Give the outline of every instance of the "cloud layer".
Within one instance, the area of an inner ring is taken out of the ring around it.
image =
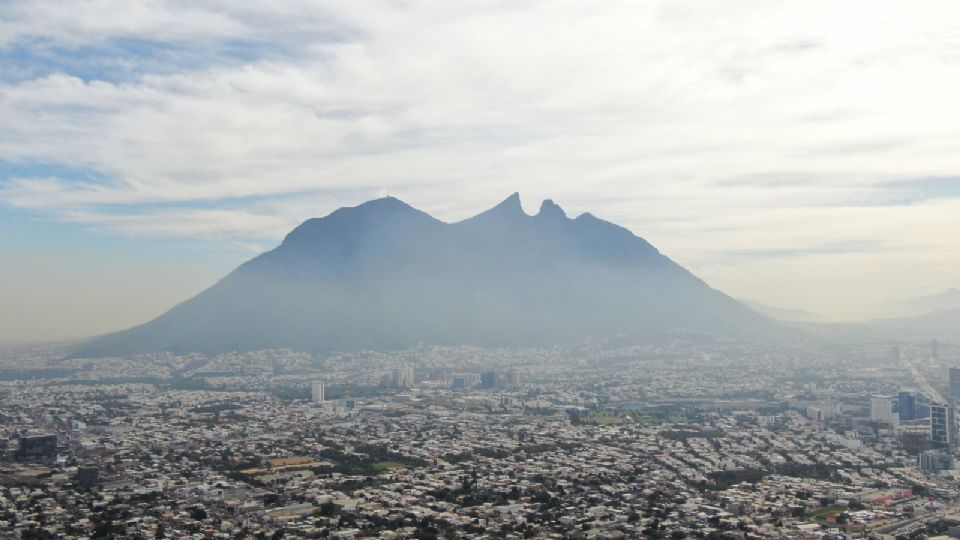
[[[463,219],[519,189],[532,207],[538,198],[554,197],[572,213],[587,211],[626,225],[711,282],[736,296],[843,317],[859,317],[889,299],[955,285],[960,266],[955,233],[960,202],[960,7],[952,1],[930,2],[918,10],[893,1],[686,1],[589,3],[567,0],[522,2],[399,2],[95,0],[0,1],[0,201],[111,234],[222,239],[268,246],[299,221],[388,192],[446,220]]]

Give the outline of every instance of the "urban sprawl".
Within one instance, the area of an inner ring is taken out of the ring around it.
[[[958,436],[954,406],[960,398],[960,348],[938,343],[869,344],[792,348],[705,341],[677,341],[638,347],[606,342],[542,349],[493,349],[423,346],[403,351],[316,355],[280,350],[214,356],[161,354],[119,358],[73,359],[57,347],[10,349],[0,355],[0,538],[420,538],[960,538],[960,484],[954,467]]]

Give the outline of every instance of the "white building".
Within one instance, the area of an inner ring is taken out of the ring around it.
[[[324,381],[314,381],[312,384],[312,402],[324,402]]]
[[[896,400],[892,397],[888,396],[872,396],[871,401],[870,420],[893,425],[897,425],[899,420],[897,413],[893,412],[893,407]]]
[[[395,386],[407,388],[415,386],[415,370],[413,365],[409,364],[404,364],[395,369],[394,374],[394,382]]]

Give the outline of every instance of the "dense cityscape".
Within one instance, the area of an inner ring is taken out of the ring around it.
[[[0,370],[0,439],[5,445],[0,471],[0,536],[19,538],[817,538],[912,538],[960,535],[960,489],[954,467],[958,439],[953,404],[960,394],[960,348],[935,342],[776,348],[730,342],[677,341],[639,347],[592,341],[576,347],[540,349],[490,349],[422,346],[394,353],[368,352],[324,356],[277,350],[215,356],[155,354],[121,358],[73,359],[57,347],[5,349]]]

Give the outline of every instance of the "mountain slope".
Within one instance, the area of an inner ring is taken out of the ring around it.
[[[906,300],[899,302],[894,305],[895,311],[900,317],[905,317],[921,315],[933,312],[939,310],[960,310],[960,289],[954,288],[950,288],[937,294]]]
[[[783,308],[768,305],[760,302],[744,299],[740,299],[740,301],[755,311],[763,315],[777,320],[789,322],[822,322],[823,318],[816,314],[803,310]]]
[[[393,198],[378,199],[355,207],[340,209],[323,218],[309,220],[290,232],[279,246],[247,262],[212,287],[144,325],[91,340],[77,349],[76,356],[120,355],[156,351],[215,353],[285,347],[311,351],[406,347],[418,343],[496,346],[550,345],[581,341],[585,338],[622,335],[636,338],[679,331],[742,336],[773,329],[774,323],[710,287],[626,229],[587,214],[571,219],[554,202],[545,200],[537,216],[524,214],[516,193],[492,209],[459,223],[446,224]]]

